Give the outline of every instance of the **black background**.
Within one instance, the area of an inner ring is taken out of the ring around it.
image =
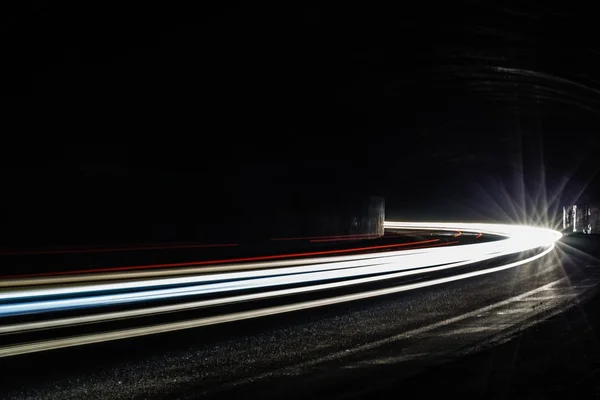
[[[413,2],[390,7],[366,5],[324,5],[318,2],[232,3],[226,6],[140,2],[55,3],[38,1],[6,10],[2,17],[5,75],[2,147],[3,200],[9,219],[60,213],[60,218],[82,218],[106,207],[110,198],[116,210],[123,200],[156,216],[160,210],[212,209],[225,214],[232,199],[294,197],[301,193],[326,196],[348,192],[386,196],[389,217],[409,219],[523,219],[536,209],[540,214],[597,192],[598,144],[598,106],[600,102],[600,54],[596,16],[589,8],[543,2]]]

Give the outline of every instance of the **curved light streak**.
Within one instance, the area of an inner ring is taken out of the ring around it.
[[[207,273],[200,267],[197,274],[171,277],[149,277],[140,280],[138,272],[117,274],[124,281],[110,282],[94,281],[63,286],[70,282],[68,277],[51,278],[51,284],[16,287],[0,292],[0,317],[37,313],[44,315],[49,312],[143,302],[140,308],[63,318],[50,318],[46,320],[5,325],[0,325],[0,334],[11,334],[35,330],[64,327],[209,307],[324,290],[450,269],[508,255],[539,249],[539,253],[527,259],[491,268],[377,290],[289,305],[142,328],[134,328],[117,332],[103,332],[91,335],[49,341],[47,345],[33,344],[0,348],[0,356],[102,341],[224,322],[319,306],[414,289],[490,273],[524,264],[548,254],[562,235],[558,232],[545,228],[513,225],[458,223],[385,222],[386,229],[409,229],[481,233],[501,236],[500,240],[448,247],[438,247],[378,253],[255,263],[225,266],[219,273]],[[226,294],[216,298],[184,302],[186,298],[206,294]],[[152,300],[181,299],[179,303],[161,306],[152,305]],[[259,289],[258,293],[243,294],[243,291]],[[226,297],[227,292],[233,291],[238,295]]]
[[[516,262],[497,267],[460,275],[400,286],[355,294],[292,304],[210,317],[142,327],[122,330],[110,331],[65,338],[41,341],[4,347],[0,349],[0,358],[17,355],[77,346],[143,336],[199,327],[243,320],[325,306],[402,292],[450,282],[500,271],[511,268],[531,262],[544,256],[555,248],[554,242],[548,249],[532,257]]]

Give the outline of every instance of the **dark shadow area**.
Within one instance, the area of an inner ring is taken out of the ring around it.
[[[0,247],[7,249],[94,245],[125,245],[194,242],[201,244],[242,243],[264,242],[276,238],[305,238],[323,236],[361,235],[377,237],[383,235],[383,223],[385,215],[384,198],[359,194],[346,189],[338,192],[330,188],[316,191],[314,187],[305,190],[300,186],[297,192],[260,188],[255,191],[225,193],[197,184],[192,180],[162,178],[141,180],[117,178],[112,181],[92,178],[75,186],[68,182],[43,182],[36,179],[37,184],[19,191],[18,184],[6,185],[8,196],[3,199],[5,215],[0,231]],[[30,198],[29,208],[22,203],[26,197]]]

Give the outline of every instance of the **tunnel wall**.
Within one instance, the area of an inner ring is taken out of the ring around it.
[[[125,243],[179,242],[240,243],[264,242],[276,238],[353,235],[376,237],[383,234],[383,223],[385,211],[384,198],[321,188],[282,192],[265,190],[236,192],[215,191],[197,181],[157,183],[102,184],[86,182],[53,182],[31,184],[27,190],[10,192],[14,196],[2,198],[2,224],[0,228],[0,247],[35,247]]]

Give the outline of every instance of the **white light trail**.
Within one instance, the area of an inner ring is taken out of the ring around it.
[[[19,287],[18,280],[14,280],[15,287],[0,291],[0,317],[49,312],[115,305],[143,303],[139,308],[120,311],[5,325],[0,325],[0,334],[63,327],[208,307],[318,291],[450,269],[508,255],[539,249],[538,254],[525,260],[504,265],[422,282],[374,291],[359,293],[306,303],[312,307],[418,288],[515,267],[543,256],[553,249],[555,241],[561,238],[561,233],[544,228],[511,225],[458,223],[385,222],[386,229],[399,229],[471,232],[502,236],[499,240],[445,247],[437,247],[345,256],[325,257],[219,266],[216,273],[206,273],[206,267],[197,269],[197,273],[191,276],[188,268],[183,276],[168,277],[174,271],[160,271],[164,276],[150,275],[141,280],[139,272],[111,274],[111,280],[117,274],[122,281],[101,282],[95,276],[88,276],[90,282],[73,283],[70,276],[33,280],[37,285]],[[152,333],[157,329],[173,330],[216,323],[204,322],[177,323],[169,328],[150,327],[146,332],[142,327],[127,331],[133,336]],[[207,294],[215,295],[234,291],[237,295],[187,302],[182,301],[191,296]],[[180,303],[162,306],[152,306],[149,301],[181,299]],[[265,314],[260,310],[253,311],[248,318],[274,313],[273,308]],[[232,316],[211,317],[210,321],[225,321]],[[105,332],[98,337],[114,338],[114,332]],[[281,311],[295,309],[298,305],[276,308]],[[240,292],[261,289],[259,293],[237,294]],[[87,341],[80,338],[72,342],[79,344]],[[32,279],[22,279],[27,284],[32,284]],[[284,286],[296,285],[291,289]]]
[[[507,236],[507,239],[457,247],[435,247],[427,249],[420,249],[393,251],[383,253],[314,258],[297,260],[264,262],[232,266],[243,270],[251,266],[261,268],[242,272],[233,271],[228,273],[195,275],[175,278],[149,279],[115,283],[70,285],[61,287],[22,289],[0,292],[0,301],[63,295],[151,288],[237,280],[298,274],[305,274],[329,270],[339,270],[386,263],[402,263],[398,268],[403,269],[421,268],[443,263],[451,263],[472,259],[479,262],[481,257],[507,255],[546,246],[560,238],[560,233],[547,229],[508,225],[486,224],[415,223],[405,223],[385,222],[387,229],[407,229],[463,231],[481,232],[496,235]],[[63,279],[70,278],[53,278],[53,284],[64,284]],[[120,273],[121,280],[129,279],[131,273]],[[305,282],[305,277],[296,283]],[[204,272],[201,267],[197,272]],[[369,259],[378,261],[370,263]],[[336,277],[330,274],[331,279]],[[14,285],[19,285],[17,280]],[[240,289],[236,285],[235,290]]]
[[[412,290],[473,277],[511,268],[531,262],[544,256],[554,249],[554,243],[548,249],[530,258],[502,266],[450,277],[366,292],[292,304],[203,318],[122,330],[110,331],[84,335],[9,346],[0,349],[0,358],[4,357],[96,343],[155,334],[237,321],[290,312],[369,298]]]

